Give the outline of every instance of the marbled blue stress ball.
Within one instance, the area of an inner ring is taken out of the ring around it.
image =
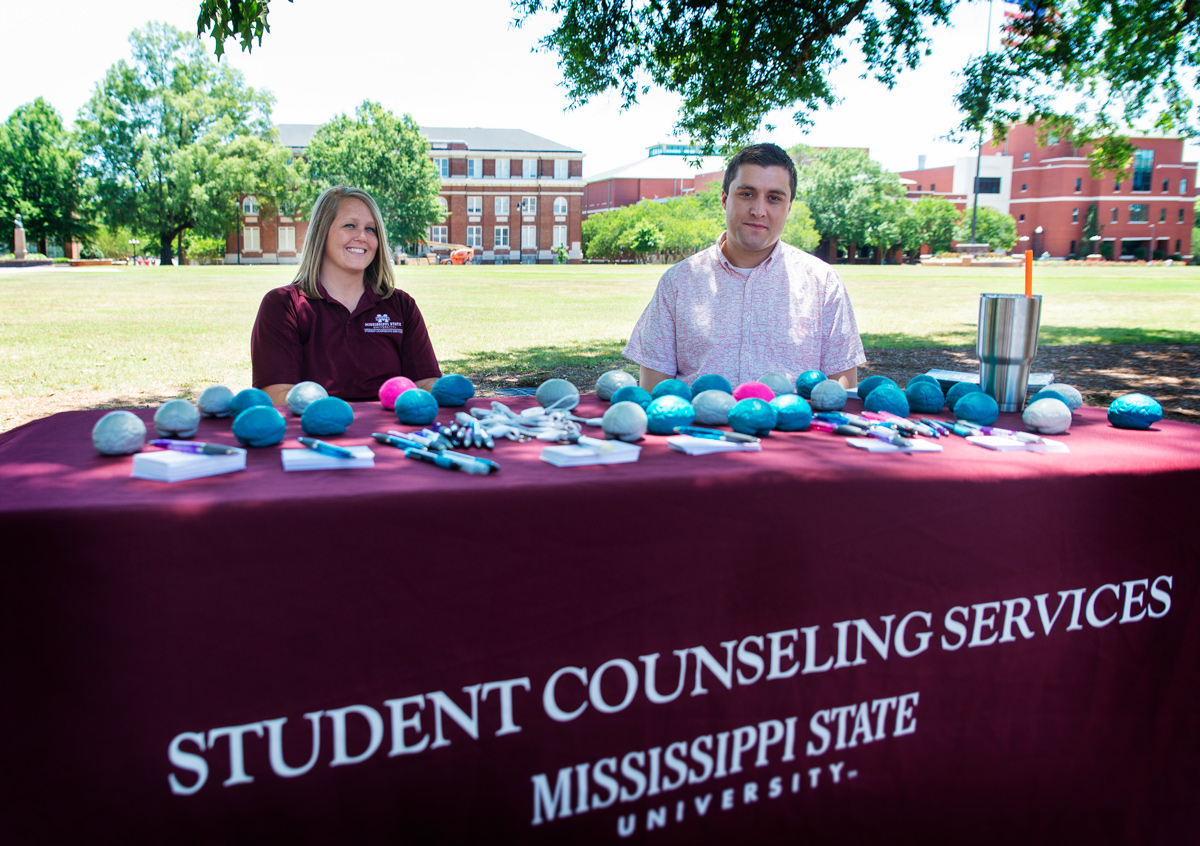
[[[945,405],[945,398],[941,388],[934,380],[924,380],[918,381],[914,379],[909,382],[904,392],[912,412],[922,414],[939,413]]]
[[[638,382],[634,376],[623,370],[610,370],[601,375],[597,380],[595,387],[596,397],[602,401],[611,401],[613,395],[618,389],[628,386],[635,386]]]
[[[864,403],[864,408],[869,411],[882,413],[886,412],[901,417],[907,417],[910,412],[910,406],[906,394],[893,384],[882,384],[871,391]]]
[[[627,401],[613,402],[603,416],[601,427],[605,435],[609,439],[633,442],[640,440],[647,430],[648,420],[645,410],[637,402]]]
[[[199,409],[186,399],[171,399],[158,408],[154,416],[154,424],[155,430],[159,437],[171,439],[187,439],[196,434],[201,417]]]
[[[314,401],[307,406],[301,416],[301,428],[306,434],[316,437],[342,435],[354,420],[354,413],[350,404],[340,398],[327,396]]]
[[[717,374],[708,374],[698,377],[692,384],[691,389],[693,398],[705,391],[712,390],[720,391],[732,395],[733,391],[733,386],[726,378]]]
[[[1161,421],[1163,412],[1160,404],[1149,396],[1139,393],[1131,393],[1118,398],[1108,408],[1107,415],[1109,422],[1116,428],[1140,430],[1148,429],[1155,423]]]
[[[286,421],[282,414],[272,406],[253,405],[239,413],[234,419],[232,429],[235,438],[244,446],[255,447],[271,446],[282,442],[286,429]]]
[[[726,425],[728,421],[728,412],[738,403],[731,393],[717,389],[710,389],[697,394],[693,399],[693,406],[696,412],[695,423],[705,426]]]
[[[658,399],[664,396],[671,395],[679,397],[690,402],[693,394],[690,386],[681,380],[675,379],[667,379],[655,385],[651,392],[651,399]]]
[[[225,417],[231,414],[230,404],[233,398],[233,392],[227,387],[223,385],[213,385],[204,389],[197,401],[198,408],[204,417]]]
[[[93,445],[100,454],[112,456],[132,454],[141,450],[146,438],[146,427],[143,421],[131,412],[122,410],[107,413],[98,420],[92,431]]]
[[[847,393],[844,387],[836,380],[827,379],[812,389],[809,399],[811,407],[817,411],[839,411],[845,407],[847,399]]]
[[[954,413],[957,419],[975,423],[979,425],[990,426],[997,421],[999,414],[999,405],[994,398],[980,390],[965,393],[957,402],[954,407]]]
[[[580,401],[579,391],[573,383],[561,378],[553,378],[543,382],[536,390],[536,401],[544,408],[551,408],[555,410],[568,411],[575,409]]]
[[[287,393],[285,401],[292,415],[300,416],[311,403],[328,396],[327,390],[317,383],[310,381],[303,381],[292,386]]]
[[[1067,431],[1070,427],[1072,420],[1071,409],[1060,399],[1056,396],[1045,396],[1040,399],[1035,399],[1027,406],[1022,415],[1022,419],[1028,429],[1041,434],[1059,434]]]
[[[230,414],[235,417],[252,406],[260,406],[273,407],[273,403],[269,395],[263,390],[256,388],[248,388],[237,393],[232,399],[229,405]]]
[[[636,403],[644,410],[648,407],[652,399],[649,392],[637,385],[630,385],[619,388],[612,394],[611,401],[614,405],[620,402],[630,401]]]
[[[416,388],[407,391],[397,397],[394,408],[395,413],[399,422],[406,425],[427,425],[434,422],[438,413],[438,402],[431,393],[420,388]]]
[[[810,370],[801,374],[797,378],[795,384],[795,392],[805,399],[809,399],[813,388],[827,379],[826,375],[822,372],[818,370]]]
[[[691,425],[695,418],[695,409],[690,401],[674,394],[666,394],[652,400],[646,411],[649,433],[657,435],[667,435],[674,434],[674,428]]]
[[[906,389],[915,383],[920,382],[928,382],[933,384],[942,390],[940,381],[928,374],[918,374],[910,379],[906,385]]]
[[[946,404],[952,412],[955,410],[957,402],[966,394],[977,392],[981,392],[981,388],[977,383],[965,382],[960,382],[953,385],[946,393]]]
[[[813,412],[808,401],[794,393],[786,393],[773,398],[769,404],[776,410],[777,420],[774,429],[785,432],[800,431],[808,428],[812,420]]]
[[[767,386],[773,393],[777,397],[795,392],[794,382],[785,376],[775,373],[769,373],[760,377],[757,381]]]
[[[475,387],[466,377],[460,374],[450,374],[437,379],[431,388],[431,393],[439,406],[452,407],[462,406],[475,395]]]
[[[888,385],[894,387],[898,387],[897,383],[893,380],[887,377],[880,375],[873,375],[867,377],[860,382],[857,387],[858,398],[865,401],[871,392],[881,386]]]
[[[739,401],[729,413],[729,425],[735,431],[745,434],[761,437],[768,435],[777,423],[778,415],[776,410],[769,402],[759,398],[751,397]]]

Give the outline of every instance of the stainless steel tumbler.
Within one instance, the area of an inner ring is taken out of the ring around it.
[[[982,294],[980,301],[977,344],[977,352],[980,363],[980,384],[983,391],[996,399],[1002,412],[1022,411],[1025,400],[1030,369],[1037,352],[1037,339],[1040,320],[1041,296],[1026,297],[1018,294]]]

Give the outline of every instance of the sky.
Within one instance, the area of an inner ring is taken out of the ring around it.
[[[271,30],[250,54],[228,41],[225,61],[244,72],[248,84],[275,94],[274,122],[318,124],[352,110],[365,99],[376,100],[397,114],[409,113],[422,125],[520,128],[584,152],[584,177],[643,159],[649,146],[671,140],[679,100],[667,92],[653,91],[630,110],[621,110],[615,95],[601,95],[582,107],[570,109],[554,55],[532,51],[538,39],[552,26],[552,18],[543,15],[515,29],[509,0],[454,0],[448,3],[363,0],[348,5],[334,0],[273,0],[269,21]],[[794,125],[788,110],[767,117],[777,130],[759,137],[787,147],[796,144],[864,147],[889,170],[915,169],[922,154],[930,166],[953,164],[954,158],[974,153],[970,145],[955,145],[943,138],[959,121],[952,102],[959,70],[971,55],[984,52],[988,31],[988,3],[963,4],[954,14],[953,27],[934,30],[933,52],[916,71],[902,73],[894,90],[861,78],[853,45],[846,50],[849,61],[832,75],[841,103],[818,113],[805,131]],[[56,0],[53,26],[7,39],[0,57],[0,120],[17,106],[42,96],[70,123],[110,66],[130,56],[128,33],[154,19],[194,33],[199,0]],[[1002,20],[1002,4],[997,2],[991,17],[993,46]]]

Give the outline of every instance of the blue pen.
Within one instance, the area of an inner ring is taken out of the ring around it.
[[[312,438],[302,436],[298,438],[299,443],[307,448],[311,449],[323,455],[342,458],[356,458],[355,454],[349,450],[345,448]]]

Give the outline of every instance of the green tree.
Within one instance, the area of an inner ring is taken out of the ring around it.
[[[410,115],[398,118],[377,102],[365,101],[356,110],[354,118],[344,114],[317,128],[306,151],[308,176],[313,190],[319,191],[333,185],[344,184],[367,190],[379,205],[392,246],[414,245],[426,238],[427,228],[445,218],[445,212],[437,201],[441,181],[429,154],[429,144]]]
[[[814,226],[812,216],[807,206],[802,200],[794,200],[781,236],[781,240],[794,247],[810,252],[815,249],[820,240],[820,235]]]
[[[131,33],[132,64],[122,60],[111,67],[79,114],[77,130],[86,151],[85,170],[96,179],[98,195],[110,226],[128,226],[137,234],[157,242],[161,262],[170,263],[173,239],[198,226],[206,236],[221,234],[235,219],[234,205],[245,188],[257,190],[264,205],[295,186],[291,177],[278,185],[239,185],[234,173],[274,172],[287,161],[287,150],[274,144],[270,117],[271,95],[247,87],[239,71],[218,65],[195,38],[163,23],[153,23]],[[258,161],[265,154],[271,161]]]
[[[1099,217],[1097,204],[1093,202],[1090,205],[1086,214],[1082,235],[1077,252],[1077,257],[1084,258],[1089,254],[1094,252],[1099,241],[1093,242],[1092,237],[1100,236],[1103,230],[1103,225],[1099,223]]]
[[[1016,241],[1016,221],[1012,216],[989,207],[981,206],[978,210],[976,235],[979,243],[987,243],[993,251],[1010,251]],[[964,215],[955,226],[954,237],[957,242],[969,242],[971,235],[970,216]]]
[[[17,107],[0,128],[0,224],[6,235],[12,231],[16,215],[21,214],[29,243],[40,245],[39,251],[44,252],[47,239],[55,239],[62,245],[84,238],[92,229],[89,220],[91,212],[85,202],[80,165],[83,155],[75,146],[57,111],[40,97],[30,103]]]
[[[962,214],[950,201],[942,197],[927,197],[921,198],[912,204],[913,225],[911,231],[911,239],[905,241],[904,247],[909,250],[915,250],[927,244],[932,254],[949,250],[954,239],[954,229]]]

